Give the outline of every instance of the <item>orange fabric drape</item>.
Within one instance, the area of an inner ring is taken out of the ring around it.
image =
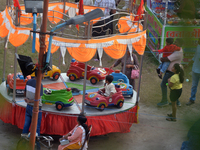
[[[127,45],[125,44],[120,44],[116,41],[118,40],[115,40],[112,46],[104,47],[104,51],[111,57],[115,59],[117,59],[121,58],[125,55],[126,51],[126,49]]]
[[[1,13],[0,14],[0,26],[1,26],[4,20],[4,19]]]
[[[33,19],[33,17],[31,13],[26,13],[28,14],[21,14],[20,21],[20,25],[27,25],[32,23]],[[27,19],[27,17],[28,17],[28,18]]]
[[[141,36],[141,38],[138,42],[132,43],[132,45],[139,55],[143,55],[145,50],[146,44],[146,38],[143,34],[143,36]]]
[[[15,31],[14,33],[10,33],[9,40],[9,41],[13,46],[17,47],[25,43],[29,37],[29,34],[22,33],[24,32],[22,31],[26,31],[28,30],[29,32],[27,33],[30,33],[30,31],[32,29],[28,28],[23,28],[18,27],[14,29],[16,30]]]
[[[63,13],[62,15],[63,11],[63,9],[59,8],[58,4],[54,9],[48,12],[48,17],[49,21],[53,24],[56,24],[60,22],[63,17]],[[65,10],[65,14],[67,11],[68,10]]]
[[[36,44],[35,48],[38,53],[40,49],[40,43],[38,38],[36,38]],[[60,46],[54,46],[56,45],[52,44],[51,49],[51,53],[53,53],[57,51],[59,47]],[[46,44],[46,52],[48,49],[49,42],[48,41],[49,35],[46,35],[45,46]]]
[[[8,35],[9,31],[6,27],[5,23],[1,26],[0,27],[0,37],[4,38],[5,37]]]
[[[78,61],[81,62],[86,62],[92,59],[94,56],[96,52],[96,49],[88,48],[86,48],[85,44],[79,44],[81,45],[77,48],[73,47],[68,47],[67,49],[70,55]]]

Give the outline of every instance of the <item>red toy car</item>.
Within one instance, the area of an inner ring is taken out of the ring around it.
[[[78,79],[82,79],[84,78],[85,64],[81,62],[78,62],[74,59],[72,59],[69,69],[67,72],[67,75],[71,81],[74,81]],[[87,78],[85,79],[90,80],[91,84],[93,84],[93,85],[102,80],[104,80],[106,75],[108,74],[106,70],[109,70],[109,68],[97,68],[93,66],[87,65]],[[114,71],[112,70],[108,73],[112,73]]]
[[[18,73],[16,76],[16,95],[22,95],[23,97],[25,90],[26,83],[30,78],[31,80],[31,76],[29,74],[24,80],[24,75],[23,77],[22,73]],[[8,74],[7,77],[6,83],[7,91],[8,96],[10,93],[13,93],[14,79],[14,74]]]
[[[116,108],[120,108],[122,107],[124,102],[124,98],[122,94],[122,90],[120,88],[116,88],[117,93],[116,91],[115,95],[114,93],[111,100],[109,97],[105,97],[105,96],[98,93],[99,92],[86,93],[85,98],[85,103],[90,106],[94,106],[98,109],[102,111],[103,111],[105,107],[111,106],[114,105],[118,107]]]

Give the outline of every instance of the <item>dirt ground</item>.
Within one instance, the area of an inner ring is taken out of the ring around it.
[[[153,107],[145,107],[147,106],[140,101],[139,118],[139,124],[133,124],[131,128],[129,133],[112,133],[102,136],[95,137],[91,137],[88,150],[112,150],[110,149],[119,150],[162,150],[176,150],[180,149],[183,141],[187,140],[187,133],[189,129],[198,117],[198,113],[194,112],[199,110],[200,102],[198,102],[192,106],[186,106],[182,104],[183,106],[178,108],[178,119],[177,122],[169,122],[165,120],[166,114],[171,112],[171,107],[169,106],[159,108],[155,106]],[[1,150],[14,150],[20,137],[22,130],[13,125],[4,123],[0,120],[0,142]],[[58,140],[60,136],[52,136],[55,141],[53,142],[54,146],[53,146],[52,150],[56,150],[59,143]],[[186,113],[191,112],[187,114],[179,114],[184,108]],[[194,114],[192,119],[191,114]],[[44,150],[47,148],[41,148]]]

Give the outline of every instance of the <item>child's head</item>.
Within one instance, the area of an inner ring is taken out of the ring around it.
[[[181,38],[177,38],[174,43],[176,46],[181,47],[182,47],[183,43],[183,40]]]
[[[176,65],[175,63],[172,69],[175,74],[179,74],[180,82],[183,83],[184,79],[184,72],[180,64],[176,63]]]
[[[173,38],[167,38],[166,41],[166,45],[170,45],[173,44],[174,40]]]
[[[113,81],[113,76],[111,75],[107,75],[105,79],[107,84],[107,82],[110,83]]]

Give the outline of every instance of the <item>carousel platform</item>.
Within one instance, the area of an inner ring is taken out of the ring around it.
[[[87,124],[93,126],[92,133],[91,131],[91,136],[104,135],[113,132],[122,132],[124,133],[129,132],[130,126],[131,128],[132,123],[137,123],[137,106],[135,105],[136,101],[136,93],[134,90],[133,98],[126,97],[124,104],[122,108],[111,107],[105,108],[105,111],[100,111],[91,106],[84,105],[84,112],[88,119]],[[43,104],[42,109],[42,117],[41,130],[41,134],[62,135],[67,133],[77,124],[76,120],[79,113],[80,115],[80,110],[76,104],[69,107],[67,107],[60,111],[57,110],[54,103],[53,105]],[[7,94],[6,85],[4,81],[0,86],[0,119],[6,123],[10,123],[14,125],[18,126],[18,128],[23,129],[25,117],[26,104],[23,97],[16,97],[15,102],[13,102],[13,96]],[[66,88],[64,84],[60,78],[56,81],[52,81],[51,79],[46,79],[42,80],[44,87],[50,89],[57,90]],[[86,87],[87,85],[86,91],[88,92],[92,91],[96,91],[104,85],[104,81],[100,81],[95,85],[91,85],[90,81],[86,81]],[[63,79],[67,85],[72,86],[76,85],[77,86],[82,87],[83,83],[83,80],[78,80],[74,82],[71,82],[66,75],[66,73],[62,73],[61,75]],[[80,92],[80,95],[74,95],[74,97],[78,103],[81,109],[82,107],[82,92]]]

